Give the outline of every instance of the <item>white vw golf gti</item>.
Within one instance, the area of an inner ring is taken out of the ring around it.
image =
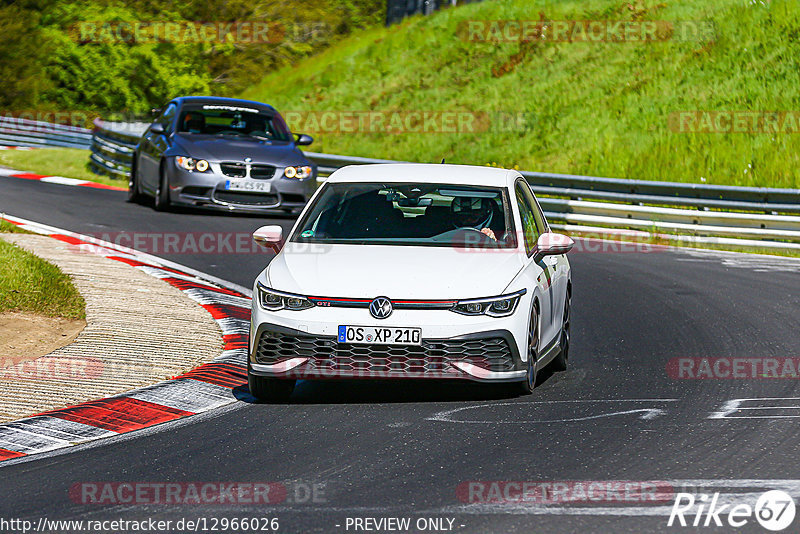
[[[524,178],[516,171],[485,167],[415,164],[349,166],[336,171],[314,195],[284,242],[280,226],[264,226],[254,233],[255,240],[279,253],[255,280],[248,365],[249,387],[254,396],[263,400],[286,400],[291,394],[297,379],[359,378],[376,379],[463,379],[486,382],[507,382],[521,393],[532,392],[538,371],[551,362],[556,370],[566,369],[570,338],[571,271],[566,255],[574,243],[568,236],[551,233],[540,206]]]

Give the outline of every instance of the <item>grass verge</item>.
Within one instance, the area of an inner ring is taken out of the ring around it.
[[[125,181],[95,174],[88,169],[90,150],[68,148],[44,148],[27,151],[11,150],[0,151],[0,164],[11,168],[43,175],[54,175],[90,181],[108,185],[123,187],[128,186]]]
[[[489,0],[444,10],[428,17],[413,17],[395,26],[357,33],[316,56],[269,74],[242,96],[274,104],[286,117],[293,130],[316,136],[312,151],[424,162],[495,164],[508,168],[620,178],[769,187],[800,188],[800,144],[797,91],[800,80],[800,5],[796,0],[685,2],[662,2],[658,0]],[[608,42],[577,40],[572,42],[483,40],[470,39],[470,22],[499,21],[695,21],[714,31],[686,39],[665,37],[655,41]],[[394,133],[390,127],[374,130],[351,117],[353,112],[381,111],[387,127],[392,113],[458,111],[489,114],[490,122],[483,130]],[[718,133],[714,124],[708,133],[681,133],[674,120],[681,112],[790,112],[777,133]],[[327,111],[343,111],[341,116],[322,116]]]
[[[0,239],[0,312],[13,311],[29,312],[50,317],[61,317],[73,319],[85,319],[85,301],[73,284],[69,277],[56,266],[7,241]],[[0,221],[0,230],[5,232],[7,226],[17,227],[4,221]]]

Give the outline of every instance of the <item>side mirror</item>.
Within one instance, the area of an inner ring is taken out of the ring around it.
[[[150,128],[150,132],[152,133],[159,134],[163,134],[165,131],[164,126],[160,123],[153,123]]]
[[[274,250],[276,253],[280,251],[282,240],[282,228],[277,225],[269,225],[258,228],[253,234],[253,238],[255,242],[264,247]]]
[[[549,232],[543,234],[538,238],[533,257],[534,261],[538,262],[546,256],[565,254],[569,252],[574,247],[574,241],[568,236],[561,234]]]
[[[306,134],[295,134],[296,138],[296,145],[302,146],[307,145],[309,145],[313,143],[313,138],[310,136]]]

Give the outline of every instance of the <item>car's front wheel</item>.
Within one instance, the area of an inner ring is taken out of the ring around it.
[[[142,196],[139,187],[139,183],[138,172],[136,162],[136,154],[134,154],[132,158],[132,164],[128,182],[127,201],[131,203],[137,203],[141,201]]]
[[[167,174],[163,164],[162,164],[159,170],[159,179],[155,194],[154,203],[154,208],[158,211],[166,211],[170,208],[169,186],[169,182]]]
[[[260,401],[265,402],[287,402],[294,389],[296,380],[288,380],[271,378],[258,376],[248,372],[248,384],[251,394]]]
[[[526,365],[526,376],[524,381],[515,384],[518,394],[525,395],[532,393],[535,387],[537,375],[536,361],[538,357],[539,341],[538,310],[535,305],[531,312],[528,329],[527,344],[528,355]]]

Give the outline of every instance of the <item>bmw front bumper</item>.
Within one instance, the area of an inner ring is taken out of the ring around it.
[[[179,205],[233,211],[259,213],[274,211],[297,213],[302,209],[316,189],[316,171],[308,178],[302,180],[285,178],[284,167],[276,166],[273,176],[266,178],[258,178],[231,176],[224,175],[220,163],[211,162],[208,171],[202,173],[182,169],[173,164],[167,164],[170,193],[170,202]],[[230,181],[249,182],[258,187],[266,187],[269,191],[232,191],[226,187]]]

